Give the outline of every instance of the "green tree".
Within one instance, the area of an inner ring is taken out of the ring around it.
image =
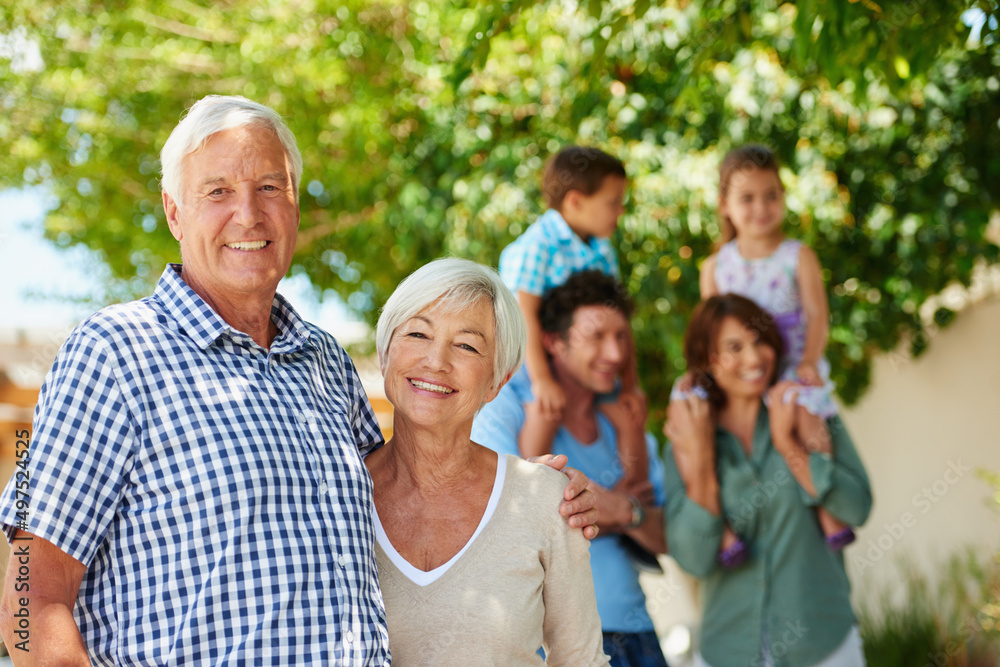
[[[500,250],[542,211],[538,180],[545,158],[567,143],[595,144],[625,160],[631,185],[627,216],[617,236],[626,280],[640,307],[634,320],[643,379],[655,407],[664,405],[670,383],[683,366],[679,342],[697,295],[698,263],[711,252],[716,235],[716,167],[726,149],[751,140],[770,144],[785,163],[790,232],[814,246],[821,259],[832,305],[829,355],[842,399],[856,401],[868,383],[871,356],[908,339],[915,354],[927,346],[920,306],[949,283],[970,284],[976,264],[997,262],[999,248],[986,237],[1000,194],[1000,48],[996,0],[809,0],[796,3],[674,0],[655,6],[648,2],[476,2],[469,0],[259,2],[204,6],[190,0],[82,3],[41,0],[0,9],[0,152],[0,188],[44,183],[60,202],[46,219],[47,236],[60,245],[84,244],[99,251],[116,278],[109,300],[146,292],[165,262],[178,259],[159,201],[157,152],[184,108],[207,93],[242,94],[272,106],[286,116],[303,149],[302,228],[292,273],[305,272],[319,289],[333,289],[369,322],[400,279],[427,260],[448,253],[495,264]],[[36,43],[43,63],[37,67],[24,54]],[[947,324],[952,313],[941,310],[934,320]]]

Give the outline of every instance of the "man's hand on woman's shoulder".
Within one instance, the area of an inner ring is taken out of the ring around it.
[[[570,479],[564,490],[564,499],[559,509],[561,515],[568,518],[569,525],[575,528],[581,528],[586,539],[594,539],[599,531],[596,525],[598,518],[598,512],[594,495],[589,489],[590,481],[582,472],[567,466],[568,458],[564,455],[549,455],[528,458],[530,462],[542,464],[563,472]]]

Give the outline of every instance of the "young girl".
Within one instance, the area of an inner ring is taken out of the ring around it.
[[[833,455],[826,419],[837,413],[831,394],[833,386],[829,379],[829,365],[823,356],[829,329],[828,305],[816,252],[800,242],[786,237],[782,227],[785,211],[784,192],[775,155],[762,145],[746,145],[727,154],[720,167],[719,212],[723,228],[718,252],[705,260],[699,277],[702,301],[717,294],[735,293],[754,300],[770,315],[782,336],[785,348],[779,379],[796,379],[801,385],[786,394],[785,400],[797,402],[796,429],[810,451],[826,456]],[[816,513],[830,549],[840,549],[855,539],[853,530],[820,508]],[[740,551],[740,542],[731,534],[724,538],[722,560]]]

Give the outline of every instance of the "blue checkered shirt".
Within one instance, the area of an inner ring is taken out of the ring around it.
[[[371,481],[361,457],[383,441],[350,358],[329,334],[302,321],[282,296],[275,296],[271,317],[280,332],[268,351],[231,327],[181,280],[178,265],[167,266],[152,297],[102,310],[76,328],[59,353],[40,393],[30,450],[29,514],[25,525],[17,515],[12,482],[0,498],[0,516],[9,538],[15,526],[44,538],[87,566],[73,614],[95,665],[244,664],[389,665],[388,636],[375,565]]]
[[[620,279],[620,269],[615,251],[609,240],[595,237],[585,242],[573,231],[557,211],[549,209],[541,216],[519,237],[502,251],[499,263],[499,272],[503,281],[515,295],[519,291],[538,296],[542,296],[549,290],[565,283],[572,274],[586,270],[598,270]]]

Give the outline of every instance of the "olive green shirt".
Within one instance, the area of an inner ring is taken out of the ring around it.
[[[759,664],[765,632],[775,667],[808,667],[821,661],[841,644],[856,621],[849,601],[850,587],[841,552],[828,549],[814,510],[819,505],[848,525],[860,526],[869,516],[872,500],[868,476],[842,421],[836,416],[828,420],[835,456],[810,454],[808,460],[817,496],[812,497],[797,483],[783,457],[772,446],[767,407],[761,405],[749,458],[736,436],[721,428],[716,428],[716,464],[723,517],[714,516],[687,496],[670,446],[664,458],[667,489],[666,523],[670,553],[685,571],[704,580],[700,590],[702,598],[701,656],[713,667],[746,667]],[[723,569],[717,560],[725,520],[749,547],[749,559],[735,570]]]

